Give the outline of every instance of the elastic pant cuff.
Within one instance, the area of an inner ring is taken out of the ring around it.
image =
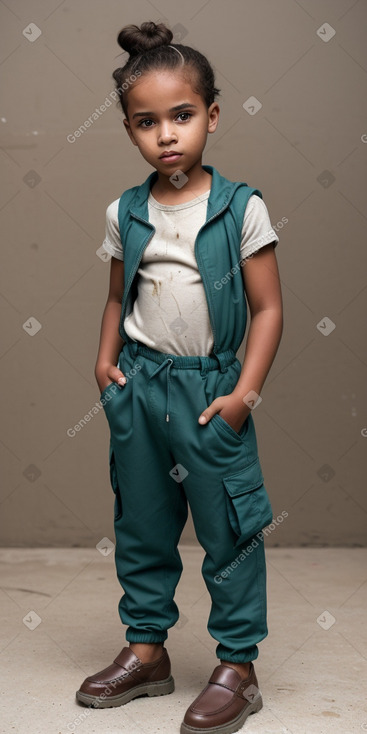
[[[154,643],[162,643],[167,639],[168,635],[167,631],[148,631],[146,632],[128,627],[126,631],[126,639],[128,642],[153,644]]]
[[[232,651],[224,646],[219,644],[216,649],[216,656],[224,662],[226,661],[234,663],[246,663],[254,660],[258,658],[259,653],[257,645],[243,650]]]

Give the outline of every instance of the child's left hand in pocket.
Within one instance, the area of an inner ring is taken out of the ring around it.
[[[217,413],[230,425],[235,432],[238,432],[249,414],[251,410],[238,396],[231,393],[231,394],[217,397],[200,415],[198,419],[199,423],[204,425]]]

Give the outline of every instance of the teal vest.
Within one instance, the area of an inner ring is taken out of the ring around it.
[[[195,254],[206,295],[214,342],[211,357],[231,348],[236,353],[244,338],[247,319],[247,305],[240,262],[240,251],[241,233],[245,209],[250,196],[255,194],[262,198],[261,192],[242,182],[233,182],[222,176],[213,166],[203,164],[203,168],[212,174],[212,184],[207,206],[206,220],[198,232],[195,243]],[[153,184],[159,176],[155,170],[141,185],[130,188],[123,193],[119,200],[118,215],[119,227],[124,259],[124,291],[122,300],[119,333],[125,342],[133,342],[123,328],[125,317],[131,313],[137,293],[137,280],[136,275],[144,250],[156,231],[148,217],[148,195]]]

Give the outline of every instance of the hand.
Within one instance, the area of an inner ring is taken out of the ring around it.
[[[95,371],[95,375],[100,392],[101,394],[105,388],[110,384],[114,382],[123,387],[126,383],[126,378],[122,372],[114,365],[110,364],[104,365],[96,365]]]
[[[202,424],[206,423],[217,413],[227,422],[234,431],[238,433],[241,427],[249,414],[251,410],[241,399],[237,394],[231,393],[228,395],[217,397],[202,413],[199,417],[198,421]]]

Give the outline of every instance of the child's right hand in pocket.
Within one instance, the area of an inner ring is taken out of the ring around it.
[[[110,384],[114,382],[123,387],[126,383],[126,379],[122,371],[117,368],[116,366],[111,364],[103,367],[96,368],[95,375],[100,392],[101,394],[105,388]]]

